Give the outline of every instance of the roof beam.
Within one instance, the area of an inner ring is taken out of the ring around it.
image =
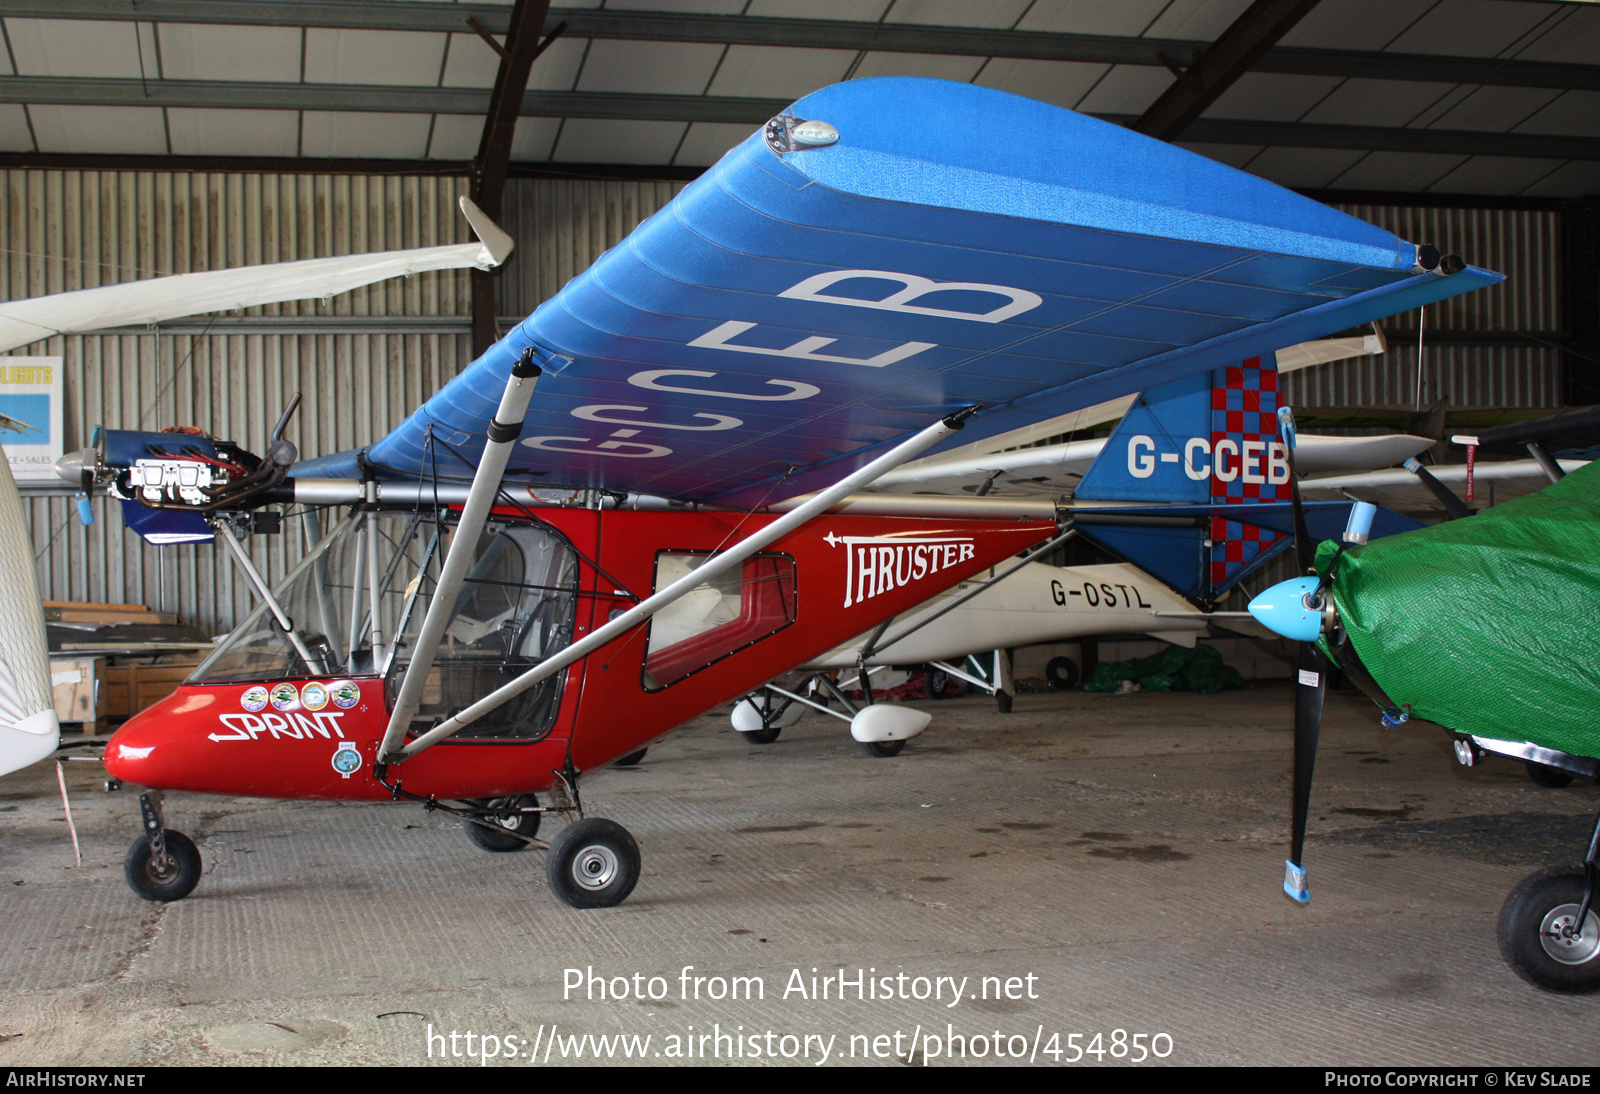
[[[1176,81],[1131,125],[1134,130],[1162,140],[1173,141],[1266,53],[1274,44],[1316,6],[1319,0],[1255,0],[1187,69],[1175,69]]]
[[[1212,44],[1205,41],[990,30],[980,28],[797,19],[551,8],[551,18],[567,20],[569,37],[945,54],[1163,67],[1168,59],[1189,65]],[[505,33],[509,24],[508,7],[373,0],[140,0],[136,7],[125,0],[0,0],[0,17],[59,18],[472,33],[469,16],[491,33]],[[1264,53],[1251,68],[1258,72],[1600,91],[1600,65],[1531,62],[1492,58],[1274,47]]]
[[[163,81],[144,85],[139,80],[18,77],[0,77],[0,102],[122,106],[321,110],[485,115],[490,94],[480,89],[408,88],[278,83]],[[1184,131],[1184,140],[1207,143],[1502,156],[1547,159],[1600,160],[1600,138],[1416,128],[1399,128],[1200,118]],[[533,91],[523,97],[520,116],[721,122],[759,126],[790,105],[788,100],[699,96]],[[1133,115],[1099,115],[1105,120],[1125,126],[1136,120]]]

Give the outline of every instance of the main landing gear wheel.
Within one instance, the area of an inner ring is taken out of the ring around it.
[[[648,747],[637,750],[614,761],[613,766],[620,767],[632,767],[640,763],[647,753]]]
[[[184,898],[194,889],[202,874],[202,858],[194,842],[181,832],[168,829],[163,832],[166,858],[157,862],[149,836],[142,835],[132,844],[125,859],[125,879],[132,890],[144,900],[156,902],[170,902]]]
[[[896,740],[880,742],[864,742],[864,747],[869,754],[876,757],[893,757],[899,754],[905,746],[905,740]]]
[[[539,804],[534,794],[514,798],[480,799],[469,802],[474,806],[485,809],[503,809],[507,811],[496,817],[479,819],[463,818],[463,826],[468,839],[482,850],[495,853],[519,852],[528,846],[527,840],[532,839],[538,832],[542,815],[537,813],[515,813],[510,810],[535,807]]]
[[[1528,773],[1533,782],[1542,787],[1552,789],[1564,788],[1572,783],[1574,776],[1559,769],[1536,763],[1532,761],[1524,761]]]
[[[632,891],[639,877],[641,858],[637,843],[625,828],[613,821],[600,818],[585,818],[568,826],[551,841],[547,866],[547,878],[553,892],[561,901],[574,908],[611,907],[621,903]]]
[[[1001,690],[996,693],[997,712],[1001,714],[1008,714],[1012,711],[1013,705],[1013,696],[1007,691]]]
[[[1078,683],[1081,675],[1079,667],[1072,659],[1063,656],[1050,659],[1045,668],[1045,674],[1053,690],[1072,690]]]
[[[750,731],[739,731],[741,737],[751,744],[770,744],[777,740],[781,732],[781,727],[773,726],[773,727]]]
[[[936,700],[944,698],[950,681],[949,674],[943,670],[928,666],[925,671],[924,678],[925,691],[927,698]]]
[[[1585,889],[1584,871],[1570,868],[1551,868],[1528,876],[1511,891],[1502,908],[1498,923],[1498,939],[1502,955],[1514,972],[1533,985],[1554,992],[1577,994],[1600,991],[1600,915],[1591,905],[1580,933],[1573,930]]]

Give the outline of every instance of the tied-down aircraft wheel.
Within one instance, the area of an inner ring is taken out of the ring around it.
[[[641,862],[639,848],[630,833],[617,822],[600,818],[585,818],[568,826],[551,841],[547,866],[547,879],[554,894],[567,905],[577,908],[611,907],[621,903],[630,894],[638,879]]]
[[[927,698],[935,700],[943,699],[950,682],[950,676],[946,671],[927,665],[924,677],[925,693]]]
[[[535,795],[525,795],[516,798],[480,799],[469,802],[474,806],[486,809],[503,809],[508,811],[496,817],[476,819],[463,818],[463,827],[469,840],[483,850],[496,853],[521,851],[528,846],[527,840],[536,836],[542,815],[537,813],[527,814],[510,812],[517,809],[536,807],[538,803]]]
[[[149,836],[142,835],[133,843],[125,859],[125,879],[132,890],[144,900],[156,902],[170,902],[184,898],[192,891],[200,879],[203,867],[201,855],[193,841],[181,832],[168,829],[163,834],[166,854],[164,860],[157,862]]]
[[[773,726],[773,727],[750,731],[739,731],[742,738],[752,744],[769,744],[777,740],[781,732],[781,727]]]
[[[620,767],[633,767],[640,763],[647,753],[648,747],[641,748],[618,759],[613,762],[613,766]]]
[[[1574,934],[1575,920],[1583,897],[1585,881],[1582,869],[1550,868],[1529,876],[1514,888],[1503,905],[1498,922],[1498,939],[1502,955],[1514,972],[1533,985],[1554,992],[1576,994],[1600,991],[1600,916],[1592,905],[1586,915],[1582,931]]]
[[[886,758],[896,756],[902,751],[906,744],[905,739],[879,742],[867,742],[863,745],[869,755]]]

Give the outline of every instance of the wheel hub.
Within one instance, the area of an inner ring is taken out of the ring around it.
[[[1545,953],[1557,962],[1567,965],[1580,965],[1595,959],[1600,952],[1600,920],[1591,910],[1586,916],[1581,934],[1576,933],[1576,919],[1580,905],[1568,903],[1555,907],[1545,915],[1540,928],[1540,941]]]
[[[574,858],[572,869],[573,877],[577,884],[585,890],[596,891],[603,889],[615,879],[619,870],[619,862],[614,850],[604,845],[596,844],[583,847]]]

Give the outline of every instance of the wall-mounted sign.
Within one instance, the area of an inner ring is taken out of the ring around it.
[[[54,462],[64,454],[62,357],[0,356],[0,433],[0,444],[8,458],[13,475],[18,481],[37,480],[55,481]]]

